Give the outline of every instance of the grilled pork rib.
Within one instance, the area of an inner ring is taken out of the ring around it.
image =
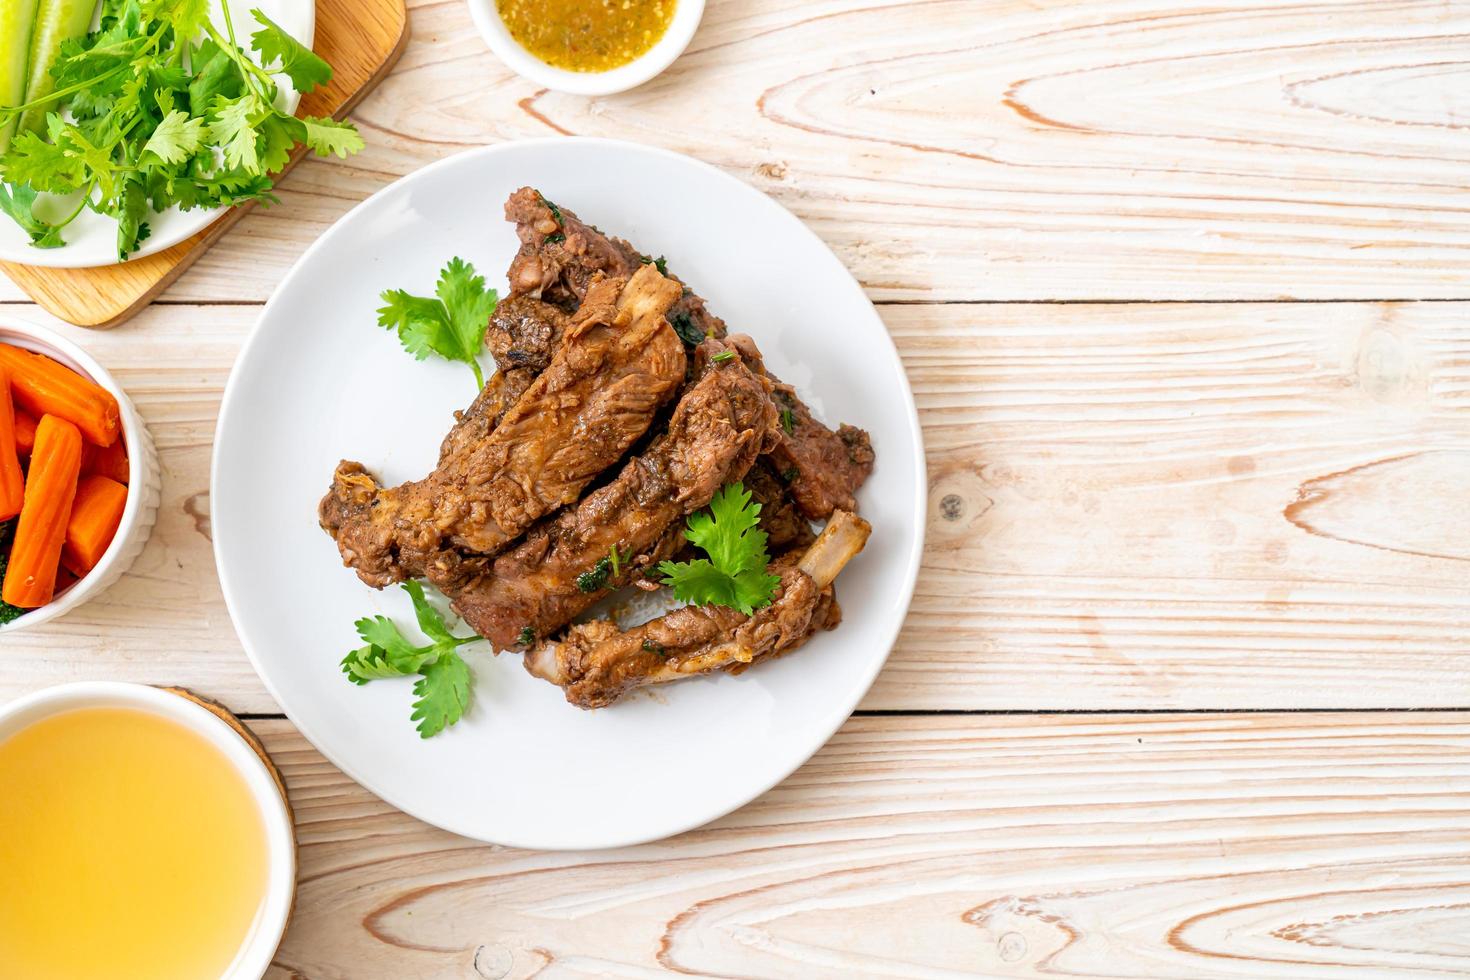
[[[493,423],[498,403],[494,392],[462,419],[446,440],[438,467],[427,478],[385,490],[359,464],[343,461],[318,511],[322,526],[337,542],[343,560],[365,583],[378,587],[422,575],[441,588],[452,590],[545,514],[574,501],[598,474],[613,465],[648,428],[660,406],[674,394],[686,374],[685,348],[664,317],[682,289],[651,266],[641,266],[619,292],[617,279],[592,284],[549,365]]]
[[[563,688],[569,702],[587,710],[607,706],[635,688],[677,680],[721,669],[736,671],[796,649],[819,630],[833,628],[841,616],[830,586],[840,571],[864,547],[871,530],[864,520],[846,511],[837,511],[820,537],[803,553],[770,566],[782,576],[778,594],[770,605],[748,617],[735,610],[719,606],[685,607],[625,632],[607,619],[572,626],[562,638],[540,643],[527,653],[524,663],[529,672]]]
[[[709,364],[702,378],[685,390],[666,427],[645,452],[629,461],[614,480],[532,531],[522,543],[496,558],[489,573],[477,578],[452,595],[454,611],[500,651],[518,645],[527,629],[532,637],[544,637],[561,628],[603,596],[673,554],[683,543],[684,518],[707,505],[721,486],[740,480],[774,439],[779,422],[765,381],[748,370],[739,358]],[[620,557],[616,573],[609,558],[615,549]]]

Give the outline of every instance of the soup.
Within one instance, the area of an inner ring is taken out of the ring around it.
[[[268,857],[265,824],[248,786],[223,753],[203,737],[168,718],[129,708],[86,708],[64,712],[29,725],[0,742],[0,975],[8,980],[64,980],[105,977],[156,980],[203,980],[223,975],[242,948],[263,905],[267,887]]]

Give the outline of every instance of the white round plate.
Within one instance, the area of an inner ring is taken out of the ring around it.
[[[484,841],[539,849],[583,849],[621,846],[670,836],[726,814],[778,783],[818,750],[857,705],[888,656],[910,601],[921,553],[926,480],[919,424],[906,377],[886,329],[857,283],[811,230],[772,200],[712,167],[666,151],[608,140],[558,138],[497,145],[452,156],[398,181],[356,207],[307,250],[273,295],[235,365],[224,396],[213,464],[212,519],[219,576],[234,624],[260,676],[297,726],[334,763],[384,800],[431,824]],[[390,484],[428,474],[455,409],[468,405],[476,393],[469,367],[440,360],[416,361],[374,320],[380,290],[397,287],[428,295],[444,262],[461,255],[501,288],[518,240],[502,216],[506,196],[525,184],[670,264],[735,331],[753,334],[773,371],[796,386],[828,422],[847,421],[870,431],[878,465],[860,495],[861,511],[875,528],[868,547],[837,580],[844,622],[794,654],[734,677],[723,674],[668,685],[591,713],[566,704],[561,690],[524,672],[518,656],[464,648],[476,675],[473,707],[458,726],[421,741],[410,722],[411,682],[386,679],[355,688],[339,672],[340,657],[357,645],[353,621],[379,612],[412,629],[411,603],[400,588],[374,592],[341,565],[335,545],[317,526],[316,507],[340,458],[361,460]]]
[[[0,214],[0,260],[41,267],[62,268],[89,268],[119,264],[116,251],[116,222],[111,218],[85,210],[61,232],[67,244],[62,248],[43,249],[32,246],[26,234],[8,217]],[[249,48],[249,36],[261,28],[249,11],[257,8],[308,48],[314,43],[316,13],[314,0],[231,0],[229,17],[241,46],[258,62],[258,55]],[[169,248],[205,229],[222,213],[222,208],[181,211],[176,206],[162,213],[148,212],[149,236],[129,260],[140,258]],[[276,75],[278,90],[277,106],[293,113],[301,98],[284,75]],[[223,23],[219,1],[212,0],[211,7],[216,24]],[[57,209],[61,202],[43,197],[38,207]],[[59,209],[63,217],[71,208]],[[74,207],[75,196],[68,203]]]

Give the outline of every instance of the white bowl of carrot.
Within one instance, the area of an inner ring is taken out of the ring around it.
[[[160,494],[160,478],[155,449],[141,417],[121,388],[100,365],[76,345],[50,330],[7,316],[0,316],[0,633],[18,631],[59,617],[109,587],[130,567],[143,548],[155,522]]]

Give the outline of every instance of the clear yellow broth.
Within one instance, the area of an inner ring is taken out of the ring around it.
[[[91,708],[65,712],[29,725],[0,742],[0,976],[9,980],[209,980],[223,975],[247,939],[267,893],[268,859],[265,825],[248,787],[221,751],[200,736],[171,720],[133,709]]]
[[[677,0],[496,0],[497,11],[512,37],[534,56],[555,67],[579,72],[602,72],[632,62],[650,50],[666,32],[674,15]]]

